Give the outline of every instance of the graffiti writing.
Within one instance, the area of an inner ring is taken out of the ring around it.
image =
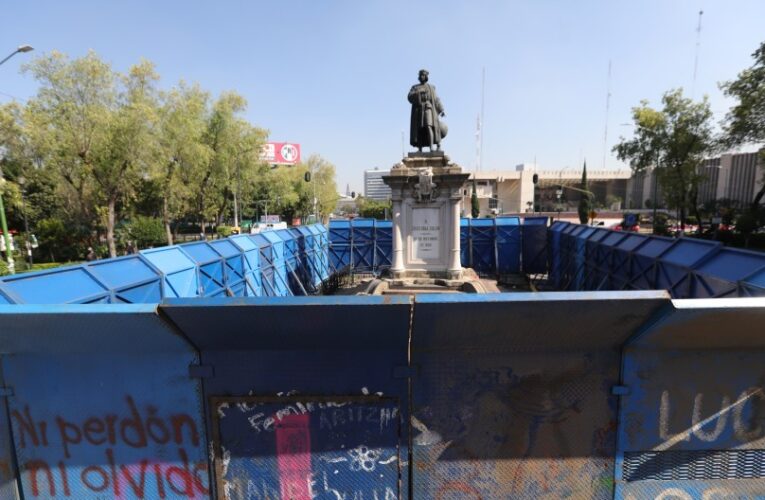
[[[37,449],[39,453],[24,453],[36,457],[20,463],[21,472],[25,475],[25,495],[35,497],[69,496],[84,491],[121,498],[123,494],[137,498],[178,496],[193,498],[209,494],[207,483],[207,462],[190,459],[187,447],[198,450],[202,439],[196,422],[190,415],[181,413],[161,416],[156,407],[149,405],[140,409],[132,396],[126,396],[123,411],[91,416],[78,420],[56,414],[47,420],[36,418],[28,405],[11,412],[17,446],[21,449]],[[142,450],[145,456],[136,460],[136,452],[130,450]]]
[[[716,406],[713,412],[704,418],[704,395],[700,393],[695,396],[689,421],[689,426],[677,432],[671,432],[670,427],[670,417],[672,409],[670,394],[667,390],[662,392],[659,408],[659,437],[664,441],[654,449],[659,452],[668,449],[682,441],[691,441],[692,437],[704,442],[715,442],[729,426],[732,426],[733,434],[738,441],[749,442],[764,436],[765,413],[761,410],[765,409],[765,391],[760,387],[751,387],[741,392],[735,400],[727,396],[721,396],[719,410]]]

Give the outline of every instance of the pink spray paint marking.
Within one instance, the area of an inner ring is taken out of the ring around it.
[[[309,487],[311,470],[310,428],[310,415],[287,415],[275,419],[275,430],[276,450],[280,484],[281,497],[286,500],[311,500],[312,496]]]

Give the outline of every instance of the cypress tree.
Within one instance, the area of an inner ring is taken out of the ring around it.
[[[589,220],[589,214],[592,209],[592,203],[590,195],[588,191],[586,164],[586,159],[584,162],[580,190],[580,199],[578,207],[578,212],[580,223],[587,224]]]
[[[476,187],[476,183],[474,179],[472,186],[471,205],[471,214],[473,218],[478,218],[480,215],[480,207]]]

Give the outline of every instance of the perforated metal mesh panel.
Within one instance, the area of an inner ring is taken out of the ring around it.
[[[765,478],[765,450],[677,450],[660,452],[627,452],[624,456],[623,472],[625,481],[658,480],[707,480],[730,479],[748,479]]]

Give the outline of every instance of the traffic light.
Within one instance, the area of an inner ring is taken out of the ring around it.
[[[532,178],[534,186],[538,184],[538,174],[534,173]]]
[[[311,173],[310,171],[306,171],[304,175],[304,178],[305,182],[310,182],[311,180]]]
[[[351,194],[351,198],[355,199],[356,195],[355,191],[352,191]]]

